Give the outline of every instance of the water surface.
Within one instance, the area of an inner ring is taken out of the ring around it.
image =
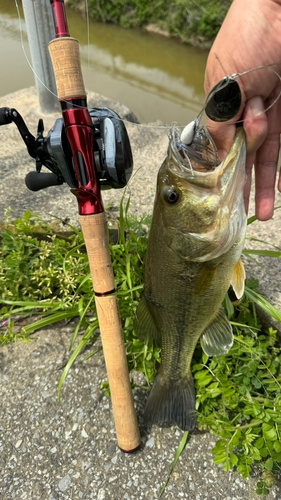
[[[90,45],[88,42],[86,18],[67,8],[67,18],[71,35],[79,40],[83,73],[86,89],[91,90],[124,104],[134,111],[141,122],[150,122],[158,119],[168,124],[177,121],[183,125],[194,118],[203,106],[204,100],[203,83],[207,52],[183,44],[175,40],[141,30],[133,30],[123,29],[117,26],[97,23],[90,21]],[[34,76],[23,53],[19,21],[14,0],[0,0],[0,47],[1,61],[0,96],[34,85]],[[23,45],[29,57],[27,34],[23,16],[21,13]]]

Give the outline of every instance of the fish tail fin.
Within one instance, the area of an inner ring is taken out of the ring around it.
[[[165,380],[160,371],[155,378],[154,384],[150,392],[145,411],[145,419],[148,424],[156,424],[160,425],[167,424],[175,424],[183,430],[193,431],[196,426],[197,420],[197,414],[195,408],[196,394],[193,379],[191,374],[187,377],[183,379],[174,381],[169,381]]]

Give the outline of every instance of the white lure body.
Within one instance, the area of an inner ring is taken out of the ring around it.
[[[195,120],[186,125],[186,126],[183,130],[180,138],[182,143],[188,145],[190,145],[193,141],[195,133],[196,127],[196,120]]]

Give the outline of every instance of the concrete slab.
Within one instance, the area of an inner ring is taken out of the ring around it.
[[[100,383],[107,378],[103,358],[97,355],[82,363],[83,353],[65,381],[62,392],[62,404],[58,403],[57,394],[58,383],[64,366],[69,356],[68,348],[73,330],[73,323],[67,326],[61,325],[35,333],[33,343],[8,346],[0,349],[0,382],[1,392],[0,415],[0,499],[52,500],[77,499],[119,500],[156,499],[167,476],[183,433],[176,429],[145,428],[141,419],[147,395],[138,389],[134,394],[141,429],[142,443],[139,453],[125,455],[117,448],[110,400],[100,390]],[[15,126],[11,124],[0,128],[0,166],[2,177],[0,192],[0,221],[4,219],[4,210],[10,206],[14,211],[14,218],[19,217],[29,208],[47,220],[50,212],[62,218],[69,217],[71,223],[78,224],[76,201],[67,186],[53,187],[34,194],[25,187],[24,176],[36,167],[28,155]],[[244,480],[235,472],[226,473],[219,467],[213,465],[211,450],[215,442],[215,437],[207,433],[196,432],[191,437],[173,473],[162,499],[217,500],[240,500],[261,498],[255,495],[255,478]],[[152,212],[157,172],[165,155],[168,142],[166,129],[136,125],[127,123],[135,161],[135,173],[127,189],[131,199],[131,213],[138,215]],[[277,307],[281,308],[280,286],[281,276],[281,261],[277,259],[260,258],[261,267],[245,258],[246,273],[259,279],[262,292]],[[15,107],[23,115],[31,132],[35,134],[39,117],[44,117],[46,132],[61,114],[43,115],[39,110],[34,87],[0,98],[0,106]],[[273,219],[265,223],[255,222],[249,229],[248,235],[281,245],[281,211],[277,211]],[[122,194],[122,190],[104,192],[104,203],[118,207]],[[108,105],[125,117],[131,112],[123,106],[115,103],[109,104],[107,100]],[[88,103],[102,106],[106,99],[90,93]],[[281,499],[281,487],[279,485],[270,492],[269,499]],[[276,205],[281,205],[281,195],[277,194]]]

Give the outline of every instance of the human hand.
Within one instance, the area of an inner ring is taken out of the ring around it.
[[[261,220],[267,220],[272,217],[274,208],[275,185],[280,144],[281,122],[281,99],[277,100],[269,110],[266,110],[277,98],[281,90],[280,79],[276,73],[281,73],[281,63],[270,68],[266,68],[251,72],[237,79],[241,90],[242,98],[242,104],[238,114],[230,121],[223,123],[219,123],[208,120],[207,126],[218,148],[220,157],[224,158],[231,147],[235,133],[235,122],[242,119],[246,135],[247,155],[246,166],[247,180],[244,192],[246,213],[248,210],[251,181],[252,166],[255,165],[255,187],[256,217]],[[281,0],[234,0],[209,54],[205,75],[205,91],[207,96],[214,86],[227,75],[239,73],[281,60]],[[278,189],[281,192],[281,180],[279,176]]]

